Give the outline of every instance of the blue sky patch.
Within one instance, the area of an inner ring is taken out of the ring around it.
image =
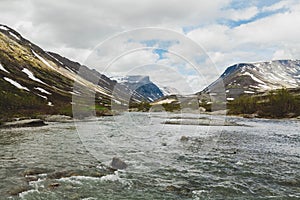
[[[167,58],[165,56],[165,53],[168,53],[168,50],[164,49],[154,49],[153,52],[154,53],[158,55],[159,56],[159,60]]]
[[[140,43],[146,45],[148,47],[153,47],[157,46],[159,48],[163,49],[167,49],[171,46],[175,44],[177,44],[180,42],[176,40],[166,40],[154,39],[152,40],[146,40],[140,41]]]
[[[234,20],[222,19],[218,20],[218,23],[224,25],[229,26],[227,27],[233,28],[237,27],[243,24],[247,24],[258,20],[261,19],[271,16],[275,14],[287,12],[290,9],[284,8],[279,9],[274,11],[268,11],[260,12],[256,15],[250,19],[244,20],[240,20],[236,21]]]

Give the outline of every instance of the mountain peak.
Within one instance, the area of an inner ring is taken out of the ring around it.
[[[126,76],[114,76],[110,78],[114,80],[115,80],[119,83],[129,88],[134,91],[141,96],[143,100],[149,101],[151,102],[155,100],[164,96],[164,95],[160,88],[155,84],[151,81],[149,76],[137,75],[130,75]]]
[[[1,32],[7,35],[13,39],[19,41],[24,40],[24,39],[18,32],[6,25],[0,24],[0,32]]]
[[[219,81],[223,81],[227,97],[230,99],[233,99],[238,96],[242,94],[250,94],[283,88],[295,88],[300,87],[300,60],[290,60],[287,59],[283,60],[275,60],[267,62],[245,63],[241,63],[233,65],[227,68],[223,74],[213,83],[204,90],[204,92],[213,92],[217,90],[217,86],[216,86]]]

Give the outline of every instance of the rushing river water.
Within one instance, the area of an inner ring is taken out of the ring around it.
[[[0,130],[0,199],[122,199],[181,199],[274,199],[300,199],[300,122],[291,120],[246,119],[234,117],[227,117],[225,124],[223,116],[214,118],[220,122],[207,126],[205,121],[208,115],[178,114],[154,113],[125,113],[122,115],[72,123],[50,123],[45,127],[6,129]],[[113,157],[118,157],[127,163],[128,169],[94,176],[104,170],[101,164],[108,165]],[[164,124],[167,120],[172,120],[183,124]],[[54,172],[61,172],[62,176],[54,176]],[[63,176],[68,170],[73,172],[67,176]],[[219,126],[223,123],[228,126]]]

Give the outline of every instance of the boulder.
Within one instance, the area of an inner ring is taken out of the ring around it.
[[[32,188],[28,185],[18,185],[20,186],[16,186],[12,188],[8,191],[8,194],[11,195],[15,196],[23,192],[30,190]]]
[[[41,168],[29,168],[25,170],[24,171],[22,174],[24,177],[29,176],[37,175],[47,173],[51,171],[52,170]]]
[[[61,185],[58,183],[52,183],[48,185],[48,188],[53,189],[59,187]]]
[[[27,127],[38,127],[47,125],[43,120],[39,119],[27,119],[23,120],[15,121],[11,122],[7,122],[2,125],[3,128],[10,128]]]
[[[180,139],[180,141],[185,142],[189,140],[190,139],[186,136],[182,136]]]
[[[128,166],[125,162],[120,159],[121,158],[114,157],[112,160],[111,164],[112,168],[117,169],[126,169]]]

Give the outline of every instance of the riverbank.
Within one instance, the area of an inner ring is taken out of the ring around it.
[[[12,119],[7,118],[6,121],[4,121],[0,122],[0,128],[11,128],[30,127],[37,127],[46,126],[47,124],[47,122],[58,122],[62,123],[69,122],[73,122],[73,118],[69,116],[63,115],[42,115],[34,118],[27,117],[17,118],[10,118]]]
[[[77,121],[89,121],[89,118],[78,119],[65,115],[38,115],[33,118],[29,117],[13,118],[6,118],[5,121],[0,121],[0,128],[9,128],[30,127],[35,127],[46,126],[48,122],[54,122],[65,123]],[[184,113],[197,114],[226,116],[246,118],[274,119],[291,120],[300,120],[300,116],[289,115],[291,117],[283,117],[265,116],[261,116],[257,113],[251,114],[233,114],[225,110],[218,110],[220,111],[208,112],[199,112],[201,113],[193,112],[182,112],[178,111],[169,113],[176,113],[180,114]],[[211,120],[207,121],[209,119],[203,119],[195,124],[195,123],[188,122],[177,119],[177,121],[173,119],[165,122],[165,124],[175,124],[208,125],[217,125],[234,126],[238,124],[233,124],[229,122],[223,123],[211,123]],[[113,116],[111,115],[102,115],[102,117],[107,116]]]

